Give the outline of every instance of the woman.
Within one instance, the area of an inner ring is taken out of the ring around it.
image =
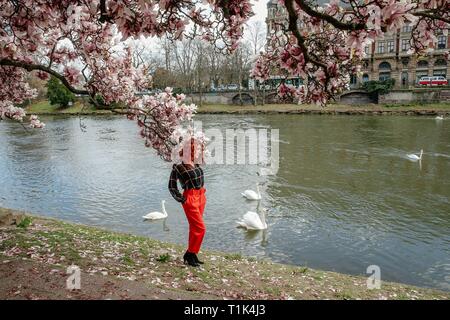
[[[191,148],[191,157],[183,157],[183,149],[179,152],[183,160],[181,164],[174,164],[172,170],[169,181],[169,191],[176,201],[181,202],[189,224],[189,241],[188,248],[183,257],[185,264],[196,267],[204,263],[198,259],[197,255],[200,249],[206,230],[203,218],[203,214],[206,202],[204,183],[204,175],[203,171],[198,164],[194,164],[194,153]],[[177,186],[177,180],[179,180],[184,191],[181,196]],[[193,148],[193,143],[191,147]]]

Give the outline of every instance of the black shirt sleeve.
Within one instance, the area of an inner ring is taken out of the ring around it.
[[[174,199],[179,202],[184,203],[185,201],[185,199],[179,191],[178,189],[177,182],[178,177],[176,167],[176,165],[173,165],[171,174],[170,175],[168,187],[171,194]]]

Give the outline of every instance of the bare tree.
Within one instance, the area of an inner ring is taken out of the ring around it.
[[[200,95],[200,105],[202,102],[202,95],[208,87],[216,86],[222,83],[234,83],[239,84],[239,90],[241,95],[241,85],[248,79],[252,60],[252,49],[249,41],[244,41],[238,49],[231,55],[226,55],[211,44],[197,39],[187,38],[180,42],[172,42],[166,39],[161,40],[159,44],[161,49],[160,53],[159,66],[154,74],[155,81],[155,85],[159,87],[163,84],[170,84],[173,86],[186,89],[186,91],[197,91]]]
[[[252,49],[252,53],[255,55],[259,54],[263,49],[266,43],[266,28],[264,24],[260,21],[258,19],[257,21],[253,21],[248,24],[246,29],[247,33],[247,40],[250,44]]]
[[[251,50],[250,46],[248,42],[243,42],[240,47],[236,51],[234,55],[235,66],[237,66],[238,72],[238,83],[239,97],[239,101],[241,105],[243,104],[242,95],[242,85],[245,79],[248,81],[249,74],[251,65]]]
[[[141,67],[145,70],[145,74],[149,76],[153,76],[156,70],[161,63],[161,59],[159,53],[155,49],[153,45],[147,42],[139,40],[135,40],[130,43],[133,49],[132,52],[132,63],[135,68]]]
[[[204,45],[204,54],[206,61],[207,74],[209,78],[209,85],[212,86],[217,87],[222,79],[223,81],[222,72],[222,68],[225,61],[225,57],[223,53],[218,50],[214,45],[208,43]]]
[[[259,53],[263,50],[266,44],[266,40],[267,38],[265,25],[261,21],[257,20],[259,21],[254,21],[248,24],[246,29],[247,33],[247,38],[252,50],[253,57],[250,59],[254,60]],[[256,80],[254,80],[253,94],[254,96],[254,104],[257,105],[258,90],[258,86]],[[263,96],[262,103],[264,106],[264,98],[265,92],[263,92]],[[266,89],[264,87],[263,91]],[[265,86],[263,83],[263,87]]]
[[[194,73],[196,54],[196,48],[195,43],[193,39],[186,39],[175,44],[174,42],[174,54],[176,65],[177,73],[181,76],[180,80],[184,82],[186,88],[192,91],[193,87],[194,77]]]
[[[195,44],[196,52],[196,56],[195,67],[197,79],[196,78],[197,86],[197,90],[199,94],[199,105],[201,108],[202,104],[203,86],[204,84],[203,77],[205,66],[206,59],[204,59],[205,44],[204,43],[200,41],[196,41]]]
[[[172,67],[173,49],[174,45],[173,41],[172,41],[166,37],[164,37],[159,39],[159,48],[161,49],[162,53],[162,57],[164,61],[165,69],[166,70],[170,72],[171,70],[172,72]]]

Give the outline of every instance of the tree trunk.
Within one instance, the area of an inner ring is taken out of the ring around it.
[[[200,82],[199,83],[199,89],[200,87],[199,92],[199,106],[202,107],[202,86]]]
[[[239,98],[239,102],[241,106],[243,105],[242,96],[242,91],[241,87],[242,81],[242,63],[240,63],[239,69],[238,82]]]
[[[263,87],[262,102],[263,107],[265,103],[265,88],[266,90],[265,85],[265,80],[263,83]]]

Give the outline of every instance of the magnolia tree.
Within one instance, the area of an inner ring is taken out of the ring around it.
[[[287,15],[287,21],[278,25],[275,32],[269,35],[267,51],[259,56],[252,73],[254,77],[261,81],[267,80],[271,72],[283,73],[287,76],[298,76],[307,80],[307,84],[298,88],[282,84],[279,88],[280,95],[299,98],[299,102],[324,104],[347,87],[351,74],[357,74],[360,70],[360,62],[365,57],[364,48],[378,39],[382,39],[386,32],[394,32],[407,24],[411,26],[410,53],[423,54],[435,46],[438,34],[443,33],[447,35],[450,24],[450,0],[342,0],[333,0],[322,6],[315,5],[316,1],[300,0],[278,0],[283,9],[279,11],[279,15]],[[443,54],[448,58],[448,51]]]
[[[178,143],[180,133],[176,130],[182,122],[191,119],[196,106],[184,104],[184,96],[173,96],[170,89],[151,97],[143,97],[135,94],[149,84],[144,68],[133,63],[132,47],[127,45],[129,39],[167,36],[174,41],[187,37],[199,37],[229,51],[235,50],[243,33],[243,26],[252,14],[250,0],[0,0],[0,119],[25,120],[27,115],[20,106],[24,101],[32,98],[37,94],[27,83],[27,74],[32,72],[45,81],[50,76],[57,77],[73,94],[91,96],[92,103],[110,105],[118,102],[126,107],[127,117],[138,122],[146,145],[155,149],[166,160],[172,159],[171,152]],[[301,101],[324,103],[346,86],[350,74],[358,70],[357,64],[364,56],[364,46],[382,36],[384,32],[398,29],[406,23],[413,24],[411,43],[412,51],[420,53],[433,46],[438,31],[449,27],[449,1],[400,0],[355,0],[333,1],[323,7],[312,6],[312,1],[292,0],[279,0],[288,14],[288,23],[280,25],[280,32],[271,35],[266,50],[255,63],[253,75],[260,80],[267,79],[272,69],[280,70],[286,74],[310,79],[307,88],[297,89],[282,85],[279,90],[282,95],[297,95]],[[32,114],[28,119],[32,128],[44,125]]]
[[[0,0],[0,117],[23,121],[26,116],[20,104],[37,94],[27,83],[27,73],[35,72],[38,77],[45,80],[52,76],[56,77],[72,92],[79,95],[89,95],[94,104],[105,104],[120,103],[126,106],[127,117],[137,121],[146,146],[155,148],[164,159],[171,160],[171,150],[176,144],[176,129],[182,121],[189,119],[195,110],[195,106],[183,104],[183,96],[174,97],[169,89],[164,93],[150,97],[139,97],[135,93],[148,85],[143,68],[133,66],[132,51],[126,44],[129,38],[168,36],[175,41],[186,37],[199,37],[219,44],[226,49],[234,51],[242,34],[242,27],[252,13],[249,1],[199,0],[96,0],[92,1],[74,0]],[[29,117],[31,128],[44,126],[35,115]]]

